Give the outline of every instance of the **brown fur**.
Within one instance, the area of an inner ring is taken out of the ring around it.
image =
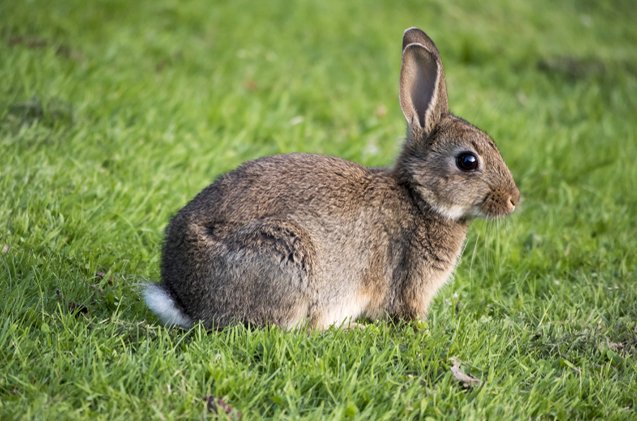
[[[197,196],[173,218],[167,230],[162,263],[162,287],[190,319],[203,321],[208,326],[222,327],[232,323],[275,324],[289,328],[306,322],[319,329],[360,317],[377,318],[388,316],[409,320],[424,318],[430,302],[439,288],[451,275],[460,255],[470,219],[475,216],[498,217],[512,212],[519,197],[519,192],[493,141],[482,131],[449,113],[442,61],[432,40],[420,30],[413,28],[405,31],[400,85],[401,105],[408,123],[408,137],[395,166],[390,169],[370,169],[338,158],[306,154],[279,155],[248,162],[220,178]],[[456,155],[467,150],[478,154],[480,166],[476,172],[463,172],[456,165]]]

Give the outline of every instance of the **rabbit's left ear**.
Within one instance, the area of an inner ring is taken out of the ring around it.
[[[415,27],[406,31],[403,37],[403,53],[400,80],[400,100],[401,108],[411,131],[421,133],[429,134],[439,122],[442,115],[448,111],[448,104],[443,67],[436,47],[432,40],[423,32]]]

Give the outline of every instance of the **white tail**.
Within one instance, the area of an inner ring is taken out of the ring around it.
[[[166,326],[180,326],[184,328],[188,328],[192,326],[193,322],[182,310],[177,307],[174,301],[164,288],[156,284],[145,284],[143,293],[146,304],[158,317]]]

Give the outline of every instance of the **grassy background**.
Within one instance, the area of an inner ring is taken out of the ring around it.
[[[196,418],[214,414],[206,408],[206,397],[221,398],[247,418],[396,419],[434,417],[502,418],[555,417],[636,418],[637,290],[636,280],[637,150],[637,10],[630,1],[452,2],[282,1],[178,2],[159,1],[0,1],[0,259],[0,418]],[[169,217],[215,177],[248,159],[277,152],[306,151],[336,155],[368,165],[390,165],[400,147],[404,126],[397,99],[401,33],[413,24],[424,28],[437,42],[445,62],[452,111],[492,133],[519,184],[525,200],[522,211],[503,223],[474,222],[456,278],[434,301],[427,324],[395,326],[379,321],[360,331],[332,331],[310,334],[237,328],[209,335],[198,328],[186,332],[161,328],[139,299],[136,283],[157,279],[162,231]],[[452,356],[463,361],[463,370],[483,380],[481,385],[467,390],[451,374]]]

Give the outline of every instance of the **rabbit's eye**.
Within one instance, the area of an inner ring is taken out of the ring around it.
[[[461,152],[456,158],[456,163],[457,167],[463,171],[473,171],[477,169],[479,165],[479,162],[477,157],[474,153],[470,152]]]

